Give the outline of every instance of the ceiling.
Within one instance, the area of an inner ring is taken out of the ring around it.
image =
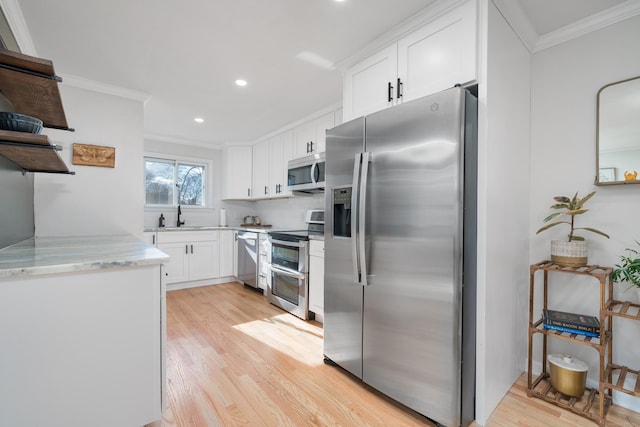
[[[185,2],[166,0],[1,0],[0,4],[17,1],[37,56],[53,60],[57,72],[63,76],[76,77],[145,94],[145,137],[215,147],[225,143],[251,142],[263,135],[341,101],[342,91],[341,70],[336,66],[367,46],[375,39],[436,2],[432,0],[276,0],[192,0]],[[537,35],[543,35],[624,2],[624,0],[506,0],[525,15]],[[245,87],[235,86],[234,81],[240,78],[249,82]],[[194,123],[194,117],[203,117],[204,123]]]

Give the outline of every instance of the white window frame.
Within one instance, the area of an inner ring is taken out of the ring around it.
[[[213,164],[212,160],[182,156],[172,154],[152,152],[145,152],[143,158],[142,166],[143,170],[142,183],[142,189],[145,202],[144,209],[156,209],[177,208],[176,197],[174,194],[174,200],[172,205],[154,204],[146,204],[145,175],[145,164],[148,159],[156,159],[162,161],[173,161],[175,166],[179,163],[185,163],[204,167],[204,172],[205,176],[203,193],[204,201],[204,205],[180,205],[184,209],[207,209],[212,207],[213,203]]]

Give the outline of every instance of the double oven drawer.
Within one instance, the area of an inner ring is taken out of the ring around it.
[[[305,320],[309,318],[308,303],[308,240],[289,241],[270,237],[271,247],[271,261],[270,265],[271,282],[267,293],[269,301],[273,304]]]

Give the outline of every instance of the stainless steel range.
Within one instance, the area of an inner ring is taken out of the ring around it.
[[[308,298],[309,234],[324,234],[324,211],[307,211],[307,230],[276,231],[268,233],[271,246],[271,261],[269,265],[271,275],[267,290],[267,295],[269,302],[305,320],[309,319]]]

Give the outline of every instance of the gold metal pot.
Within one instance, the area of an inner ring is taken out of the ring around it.
[[[551,384],[556,390],[565,395],[575,397],[580,397],[584,394],[588,370],[588,366],[583,362],[568,355],[564,354],[552,354],[547,356],[550,366],[550,370]]]

